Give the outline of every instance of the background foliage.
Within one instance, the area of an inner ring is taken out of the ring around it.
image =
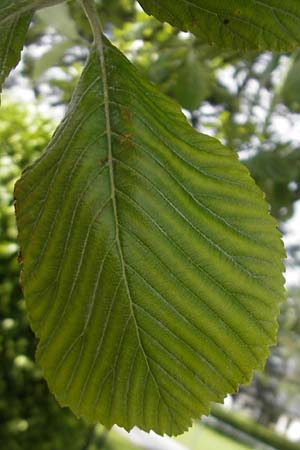
[[[266,195],[273,214],[280,222],[283,230],[285,222],[293,216],[300,192],[300,159],[299,138],[292,132],[299,120],[300,100],[296,93],[300,91],[299,58],[297,51],[280,55],[267,52],[248,52],[218,51],[200,43],[195,37],[180,32],[147,16],[131,0],[98,1],[98,7],[107,33],[147,77],[180,102],[194,127],[215,135],[237,151]],[[0,439],[8,450],[32,448],[51,449],[118,448],[125,443],[105,441],[103,430],[95,430],[78,421],[68,410],[61,409],[47,389],[40,370],[34,362],[34,338],[28,326],[18,278],[16,235],[13,213],[13,185],[21,170],[40,153],[49,139],[53,127],[53,123],[25,109],[10,105],[0,109],[0,264],[1,364]],[[86,41],[91,38],[88,24],[76,2],[70,2],[63,16],[60,9],[53,8],[53,15],[40,13],[31,27],[21,73],[10,78],[6,87],[14,87],[28,77],[33,78],[32,87],[38,102],[50,102],[59,115],[62,106],[68,102],[86,57]],[[300,416],[299,400],[300,396],[299,377],[300,373],[299,346],[300,322],[299,291],[296,285],[290,292],[288,301],[281,311],[279,345],[273,349],[264,374],[257,374],[251,386],[242,388],[234,400],[235,408],[244,409],[264,425],[275,425],[282,416],[291,421]],[[290,265],[299,266],[299,246],[292,243],[290,250]],[[72,27],[72,18],[76,18],[79,32]],[[56,70],[50,69],[55,64]]]

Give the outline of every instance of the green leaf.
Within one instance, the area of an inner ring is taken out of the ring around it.
[[[72,42],[68,39],[64,39],[61,41],[59,41],[53,44],[51,48],[39,58],[35,59],[33,66],[33,70],[32,75],[33,80],[37,80],[49,69],[55,66],[58,66],[67,50],[72,46]]]
[[[39,17],[45,24],[54,28],[63,36],[67,38],[70,41],[79,41],[80,37],[76,27],[75,23],[70,16],[68,5],[65,3],[61,3],[49,9],[42,9],[38,14]]]
[[[288,71],[281,90],[280,96],[283,102],[292,112],[299,113],[300,111],[300,58],[298,54],[293,60],[292,58],[292,63]]]
[[[6,22],[10,21],[13,17],[23,15],[31,11],[49,6],[54,5],[65,0],[13,0],[15,1],[9,0],[1,0],[0,11],[0,27]]]
[[[7,0],[2,0],[0,7],[0,93],[5,79],[13,68],[17,65],[20,59],[21,51],[24,45],[25,39],[33,13],[36,8],[40,8],[57,3],[62,0],[37,0],[33,1],[25,0],[19,0],[15,1]]]
[[[161,21],[166,21],[184,31],[191,31],[202,41],[225,48],[248,49],[290,50],[300,45],[300,16],[298,0],[288,0],[284,1],[276,0],[236,0],[232,1],[206,0],[161,0],[138,0],[148,15],[153,15]]]
[[[170,91],[183,107],[191,111],[192,111],[198,108],[203,100],[208,97],[211,92],[211,89],[213,81],[212,71],[208,69],[205,65],[199,61],[193,51],[190,51],[179,70],[174,75],[174,84],[171,88]]]
[[[32,11],[24,15],[16,15],[10,20],[2,25],[0,24],[0,87],[0,92],[5,79],[8,75],[12,68],[16,66],[20,58],[20,54],[24,44],[25,38],[32,16]]]
[[[67,50],[68,49],[78,43],[81,39],[78,33],[74,22],[70,16],[68,7],[66,3],[62,3],[52,7],[40,10],[37,14],[38,17],[45,25],[56,29],[56,31],[64,37],[63,40],[54,43],[48,51],[34,61],[33,71],[32,76],[34,80],[37,80],[45,71],[54,66],[58,66]]]
[[[282,259],[284,255],[279,232],[260,191],[234,153],[215,140],[192,129],[176,104],[143,79],[125,57],[105,39],[105,45],[93,49],[64,120],[41,158],[26,170],[15,189],[17,219],[22,256],[22,279],[31,325],[39,339],[37,357],[50,387],[61,404],[70,406],[76,415],[109,427],[116,423],[128,430],[136,425],[143,429],[174,435],[181,433],[191,425],[191,419],[208,413],[211,401],[222,402],[227,392],[235,392],[239,383],[249,383],[253,369],[263,367],[270,346],[275,342],[279,305],[283,298]]]

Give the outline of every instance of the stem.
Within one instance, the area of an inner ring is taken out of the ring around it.
[[[102,36],[103,30],[101,22],[98,16],[97,10],[95,5],[94,0],[81,0],[82,5],[86,15],[89,21],[93,34],[94,39],[94,43],[101,55],[102,52],[103,54],[103,40]]]

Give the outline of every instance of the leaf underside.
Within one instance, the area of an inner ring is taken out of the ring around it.
[[[227,393],[236,391],[238,384],[250,382],[252,370],[263,367],[270,345],[275,342],[279,305],[283,298],[282,260],[284,253],[279,233],[260,191],[234,153],[212,138],[198,133],[191,128],[177,105],[140,77],[136,70],[118,50],[105,40],[102,59],[99,50],[93,49],[66,116],[43,155],[26,171],[16,185],[16,212],[23,263],[22,280],[32,328],[39,338],[37,357],[49,385],[61,404],[70,406],[75,413],[93,422],[99,421],[109,428],[115,423],[129,430],[136,425],[143,429],[174,435],[181,433],[191,425],[191,419],[208,413],[211,401],[222,402]]]
[[[24,15],[15,15],[9,20],[2,24],[0,22],[0,92],[5,79],[8,75],[12,68],[16,66],[20,59],[21,50],[22,50],[33,12],[29,12]]]
[[[224,48],[230,48],[256,50],[272,50],[279,51],[290,50],[300,45],[300,12],[298,0],[237,0],[231,1],[209,0],[164,0],[137,0],[148,14],[153,15],[160,20],[168,22],[182,30],[194,33],[201,41],[217,45]]]

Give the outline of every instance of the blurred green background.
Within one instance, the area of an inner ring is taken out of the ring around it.
[[[270,53],[244,53],[211,48],[187,33],[183,33],[144,14],[133,0],[98,1],[97,5],[106,33],[139,68],[144,75],[181,104],[188,119],[196,129],[216,136],[236,151],[266,195],[272,214],[277,218],[287,246],[287,301],[282,308],[277,346],[272,348],[264,373],[255,373],[251,386],[242,386],[238,394],[227,399],[225,408],[213,406],[211,416],[196,423],[190,431],[177,439],[161,439],[135,430],[130,436],[118,429],[108,432],[100,425],[91,426],[75,418],[69,410],[60,408],[51,394],[34,359],[36,343],[27,321],[26,310],[19,282],[18,251],[13,202],[13,187],[22,170],[42,152],[64,112],[86,59],[88,42],[91,38],[88,24],[77,2],[73,1],[38,12],[31,26],[21,63],[8,79],[0,111],[0,330],[0,448],[7,450],[81,450],[149,448],[154,449],[228,450],[257,449],[300,449],[300,200],[300,52],[279,55]]]

